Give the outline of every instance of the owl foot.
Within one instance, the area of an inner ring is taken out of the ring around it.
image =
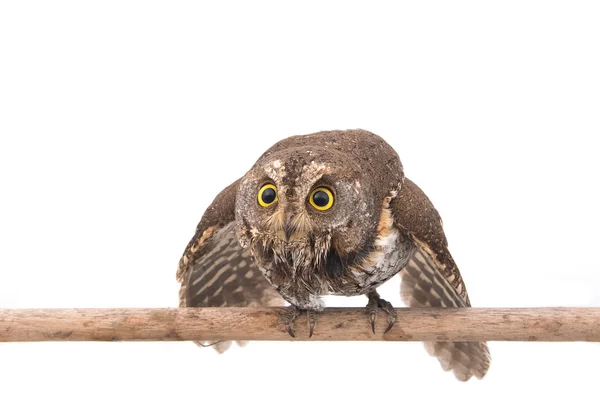
[[[283,317],[283,321],[286,327],[288,332],[291,337],[295,338],[294,321],[296,318],[303,310],[293,305],[290,305],[286,313]],[[312,337],[316,323],[316,312],[313,310],[305,310],[307,314],[308,323],[309,331],[309,338]]]
[[[367,294],[369,299],[368,303],[366,307],[369,314],[371,324],[372,332],[375,333],[375,323],[377,316],[378,309],[380,308],[386,312],[388,317],[387,319],[388,325],[384,332],[385,333],[389,332],[394,325],[396,320],[397,315],[395,310],[391,303],[381,298],[377,292],[374,291]]]

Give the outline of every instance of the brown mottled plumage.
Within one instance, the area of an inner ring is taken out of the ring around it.
[[[396,152],[379,136],[363,130],[321,132],[282,140],[265,152],[244,176],[221,192],[206,211],[180,261],[177,277],[181,283],[180,306],[226,306],[281,305],[286,300],[293,307],[285,323],[293,336],[293,321],[299,310],[307,310],[311,332],[315,324],[315,312],[323,308],[321,296],[332,294],[350,296],[364,294],[369,297],[368,308],[372,325],[379,307],[387,313],[390,329],[396,319],[393,306],[378,296],[376,288],[402,270],[401,297],[408,306],[466,307],[470,305],[464,282],[449,252],[440,217],[428,198],[414,183],[404,177],[403,168]],[[485,342],[441,343],[425,343],[428,351],[439,359],[444,369],[452,369],[459,379],[466,380],[472,376],[483,377],[489,366],[489,353]],[[333,200],[321,210],[312,197],[321,187],[330,192],[325,199]],[[261,189],[273,188],[267,197],[259,198]],[[218,349],[223,350],[229,344],[219,343]]]

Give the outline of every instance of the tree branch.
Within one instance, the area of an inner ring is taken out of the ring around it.
[[[0,309],[0,342],[61,341],[172,341],[193,340],[315,340],[338,341],[359,340],[424,341],[600,341],[600,308],[520,308],[515,309],[467,308],[399,308],[396,325],[389,333],[383,334],[386,324],[386,315],[381,311],[376,326],[376,335],[371,332],[365,309],[355,308],[330,308],[319,314],[314,336],[308,339],[307,321],[304,313],[296,319],[296,339],[290,338],[281,321],[285,308],[170,308],[166,309]]]

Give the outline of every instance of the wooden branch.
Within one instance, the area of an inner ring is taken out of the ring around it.
[[[376,335],[371,332],[365,309],[353,308],[327,309],[319,315],[313,338],[308,339],[307,319],[303,314],[296,319],[296,339],[290,338],[281,321],[281,315],[285,312],[285,308],[191,308],[171,309],[0,309],[0,342],[63,341],[173,341],[194,340],[334,340],[447,341],[600,341],[600,308],[532,308],[510,309],[460,308],[399,308],[396,325],[389,333],[383,334],[386,324],[385,314],[380,312],[376,327]]]

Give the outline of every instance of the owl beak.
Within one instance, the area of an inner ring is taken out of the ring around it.
[[[287,219],[284,225],[284,233],[285,241],[288,242],[293,234],[296,232],[296,228],[292,222],[291,219]]]

